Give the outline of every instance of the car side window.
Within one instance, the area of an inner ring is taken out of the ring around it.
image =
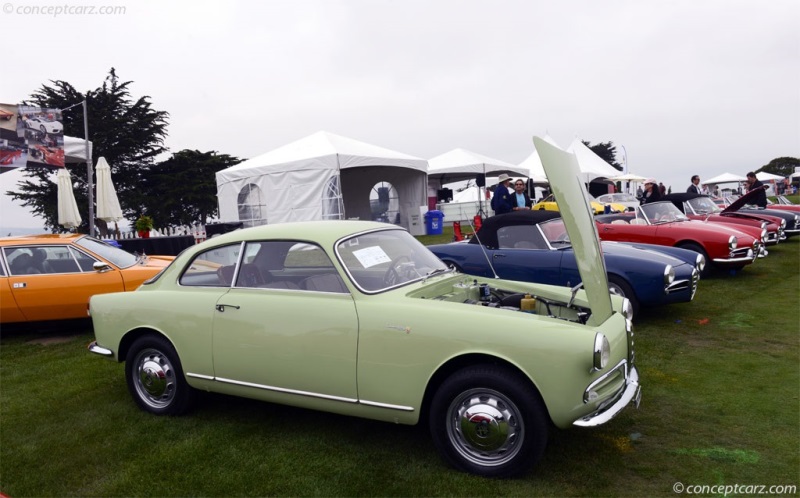
[[[500,228],[497,232],[498,242],[499,249],[546,249],[547,245],[544,240],[539,230],[534,225],[515,225]]]
[[[237,276],[236,286],[321,292],[345,293],[349,292],[326,252],[319,245],[295,241],[263,241],[247,243],[241,268]]]
[[[227,287],[231,285],[234,273],[241,248],[241,244],[237,243],[212,249],[199,253],[192,261],[185,270],[179,281],[180,285],[190,286]]]
[[[87,254],[73,248],[64,248],[65,252],[58,258],[64,260],[63,266],[64,268],[64,272],[76,272],[80,271],[87,272],[94,271],[93,264],[98,261]],[[77,262],[79,269],[75,269],[73,265]],[[67,263],[68,259],[71,264]]]

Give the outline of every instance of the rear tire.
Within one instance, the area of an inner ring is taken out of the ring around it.
[[[178,415],[183,413],[191,406],[194,396],[194,391],[185,380],[180,360],[173,346],[163,336],[147,335],[136,339],[128,351],[125,368],[127,385],[134,400],[142,410],[158,415]]]
[[[433,441],[444,460],[452,466],[466,472],[486,477],[508,477],[520,474],[534,465],[542,456],[548,439],[548,415],[536,391],[521,375],[506,368],[489,365],[467,367],[453,374],[442,383],[432,400],[429,423]]]

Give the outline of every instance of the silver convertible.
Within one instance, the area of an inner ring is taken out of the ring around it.
[[[134,292],[98,295],[91,298],[90,311],[96,336],[89,351],[125,363],[126,385],[141,409],[160,415],[180,414],[189,408],[196,391],[209,391],[402,424],[426,423],[444,460],[458,469],[484,476],[511,476],[528,470],[543,454],[551,423],[560,428],[602,425],[640,397],[639,376],[635,367],[630,302],[618,296],[610,296],[588,205],[585,216],[564,217],[570,231],[585,223],[584,235],[570,234],[581,261],[585,290],[469,276],[451,270],[405,230],[389,224],[359,221],[329,221],[271,225],[227,233],[186,250],[164,271]],[[555,149],[554,162],[572,156]],[[569,188],[556,195],[575,195]],[[561,197],[560,206],[574,204]]]

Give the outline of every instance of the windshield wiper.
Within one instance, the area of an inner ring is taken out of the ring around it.
[[[451,272],[456,270],[452,267],[447,267],[449,268],[437,268],[430,271],[426,274],[424,278],[423,283],[429,278],[438,274],[447,273]]]

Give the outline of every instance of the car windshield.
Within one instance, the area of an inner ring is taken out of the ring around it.
[[[656,202],[640,206],[641,211],[650,224],[657,224],[681,221],[688,221],[688,218],[675,206],[670,202]]]
[[[557,218],[539,224],[538,227],[551,247],[559,249],[572,246],[565,226],[561,218]]]
[[[612,202],[633,202],[638,203],[638,200],[632,195],[624,193],[620,193],[618,194],[611,194],[610,196]]]
[[[101,257],[119,268],[126,268],[135,265],[138,261],[138,257],[121,249],[114,247],[99,240],[86,236],[75,241],[75,244],[86,249],[91,252]]]
[[[337,257],[355,284],[362,290],[368,293],[376,293],[417,281],[433,275],[442,273],[448,270],[447,266],[423,245],[407,232],[403,230],[389,229],[359,234],[342,240],[336,246]]]
[[[687,201],[684,204],[688,205],[690,209],[685,210],[688,213],[692,213],[701,215],[718,213],[722,211],[709,197],[698,197]]]

